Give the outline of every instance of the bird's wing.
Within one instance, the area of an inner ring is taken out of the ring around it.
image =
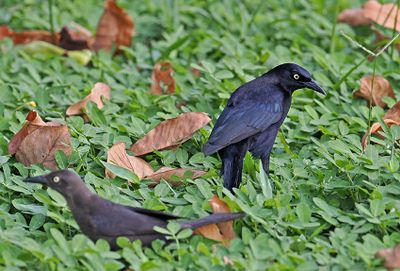
[[[97,208],[93,209],[91,214],[92,222],[95,226],[96,235],[106,237],[131,236],[138,236],[151,234],[155,233],[152,227],[156,226],[165,227],[168,219],[172,219],[174,216],[154,211],[148,210],[144,211],[144,209],[126,206],[107,201],[105,201]]]
[[[158,211],[141,208],[128,206],[124,206],[127,208],[132,211],[147,215],[155,217],[162,219],[168,220],[169,219],[177,219],[182,218],[171,214]]]
[[[279,121],[282,117],[283,111],[281,103],[249,103],[242,103],[236,106],[227,106],[222,113],[217,122],[212,132],[208,141],[204,147],[203,152],[207,155],[214,153],[227,146],[241,141],[242,140],[254,135],[266,129],[273,124]]]

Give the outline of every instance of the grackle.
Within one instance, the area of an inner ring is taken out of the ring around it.
[[[59,192],[64,196],[81,231],[94,241],[101,239],[107,240],[113,250],[119,249],[115,240],[121,236],[126,237],[132,241],[140,239],[143,245],[148,246],[153,240],[158,239],[165,240],[165,236],[155,231],[154,226],[164,227],[168,224],[168,220],[173,220],[181,218],[174,215],[152,210],[122,205],[102,198],[88,189],[88,188],[77,174],[68,170],[59,170],[46,175],[27,178],[25,182],[38,183],[47,186]],[[198,220],[189,220],[179,221],[181,228],[186,228],[195,229],[205,225],[228,221],[238,218],[243,217],[245,213],[217,213]]]
[[[224,180],[224,186],[230,190],[239,187],[242,177],[243,160],[247,151],[248,151],[255,157],[261,158],[264,170],[268,175],[269,169],[269,159],[272,148],[279,129],[287,115],[291,105],[292,94],[295,90],[303,88],[308,88],[325,95],[323,90],[317,83],[313,81],[309,72],[297,64],[291,63],[285,63],[276,67],[259,77],[241,86],[233,93],[228,101],[227,105],[219,117],[203,150],[206,156],[218,152],[222,160],[221,174]]]

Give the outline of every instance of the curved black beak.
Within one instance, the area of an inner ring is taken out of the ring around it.
[[[24,180],[25,182],[36,183],[44,185],[46,185],[47,187],[48,183],[47,178],[44,176],[37,176],[35,177],[30,177]]]
[[[312,80],[308,82],[305,82],[304,85],[308,88],[320,93],[324,95],[326,95],[325,91],[314,81]]]

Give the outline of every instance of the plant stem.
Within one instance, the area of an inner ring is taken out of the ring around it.
[[[50,33],[51,31],[52,38],[52,42],[55,43],[56,41],[55,33],[54,30],[53,13],[53,0],[48,0],[49,17]]]
[[[338,0],[336,2],[334,18],[331,34],[330,52],[332,54],[335,48],[335,41],[337,21],[337,15],[339,11],[339,5],[340,1]]]

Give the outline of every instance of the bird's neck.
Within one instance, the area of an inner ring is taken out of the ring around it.
[[[86,187],[82,187],[74,193],[70,193],[72,194],[66,198],[68,204],[71,209],[82,208],[83,208],[88,205],[95,194],[92,192]]]

